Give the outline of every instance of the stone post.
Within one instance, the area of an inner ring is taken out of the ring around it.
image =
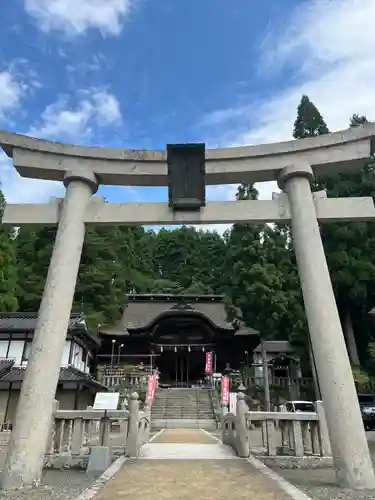
[[[55,243],[42,298],[28,365],[25,374],[17,409],[14,428],[11,435],[5,469],[2,480],[2,488],[6,490],[29,486],[37,486],[40,481],[46,447],[49,436],[51,413],[60,371],[61,362],[70,316],[85,233],[85,212],[92,195],[97,190],[97,181],[92,171],[74,171],[66,174],[65,179],[66,193],[61,209]]]
[[[224,403],[221,403],[220,419],[220,423],[222,430],[224,427],[224,419],[226,415],[228,412],[228,405]]]
[[[250,451],[249,430],[248,429],[246,416],[249,409],[244,400],[244,394],[239,392],[237,396],[236,413],[236,449],[238,456],[242,458],[248,458]]]
[[[318,425],[319,432],[319,436],[321,451],[323,456],[332,456],[331,444],[330,441],[329,434],[327,426],[326,416],[324,408],[322,401],[316,401],[315,404],[316,412],[318,416],[319,420],[319,427]]]
[[[323,400],[334,460],[338,478],[344,486],[357,489],[375,488],[375,478],[363,425],[357,396],[350,365],[321,238],[310,183],[313,178],[312,168],[306,164],[296,164],[283,169],[279,178],[279,187],[287,192],[292,216],[291,227],[305,309],[310,333],[312,348],[316,364],[319,382]]]
[[[268,354],[266,350],[264,342],[262,340],[261,345],[262,360],[263,372],[263,384],[265,403],[265,411],[271,411],[271,403],[270,392],[269,377],[268,358]]]
[[[137,457],[138,453],[138,448],[139,438],[138,440],[139,432],[139,423],[140,419],[139,410],[139,397],[136,392],[131,395],[129,402],[129,422],[128,427],[127,450],[127,456],[132,457]]]

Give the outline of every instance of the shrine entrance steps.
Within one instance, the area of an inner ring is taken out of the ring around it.
[[[213,500],[248,500],[252,498],[259,500],[292,500],[275,481],[265,476],[246,460],[236,457],[232,449],[222,444],[206,432],[198,429],[167,429],[156,435],[153,440],[142,447],[140,459],[125,461],[124,465],[92,500]]]
[[[152,415],[152,429],[155,431],[163,429],[201,428],[210,431],[214,431],[217,427],[211,395],[210,389],[196,388],[176,389],[172,388],[170,389],[158,389],[151,409]]]

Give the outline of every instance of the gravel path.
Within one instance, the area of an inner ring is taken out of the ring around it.
[[[166,429],[156,436],[152,443],[166,443],[185,444],[183,443],[192,444],[217,444],[216,440],[208,434],[205,433],[199,429]]]
[[[96,496],[94,500],[199,500],[247,500],[251,499],[262,500],[290,500],[290,497],[280,490],[275,482],[268,479],[245,461],[239,460],[149,460],[127,461],[119,472],[106,485]]]
[[[374,500],[375,496],[375,490],[369,490],[357,491],[337,487],[335,473],[333,468],[319,469],[313,470],[309,469],[301,470],[295,469],[291,470],[272,468],[278,474],[316,500]],[[369,445],[375,467],[375,444],[372,433],[369,437]]]
[[[204,432],[198,429],[168,429],[157,435],[153,441],[143,446],[141,460],[128,460],[117,473],[94,498],[94,500],[198,500],[247,500],[251,498],[259,500],[290,500],[289,496],[280,489],[277,483],[264,476],[252,465],[236,456],[231,448],[225,446]]]
[[[36,490],[23,490],[9,492],[5,494],[0,491],[0,500],[73,500],[81,493],[94,483],[97,477],[91,476],[87,476],[84,471],[74,470],[48,470],[43,473],[42,483],[47,487]]]
[[[336,481],[335,474],[333,469],[299,470],[290,470],[273,468],[273,470],[285,479],[304,492],[315,500],[375,500],[375,490],[363,490],[359,491],[340,488],[335,485]]]

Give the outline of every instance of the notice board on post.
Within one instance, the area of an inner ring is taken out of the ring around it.
[[[97,392],[95,398],[93,409],[96,410],[117,410],[118,408],[120,393],[116,392]]]
[[[230,408],[229,410],[232,414],[236,415],[237,396],[237,393],[235,393],[231,392],[230,394],[229,392],[229,404]]]

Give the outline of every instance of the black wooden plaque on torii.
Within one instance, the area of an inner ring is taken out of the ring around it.
[[[167,145],[168,182],[169,196],[169,206],[175,211],[191,210],[198,211],[205,205],[205,143],[198,143],[196,144],[181,144]]]

